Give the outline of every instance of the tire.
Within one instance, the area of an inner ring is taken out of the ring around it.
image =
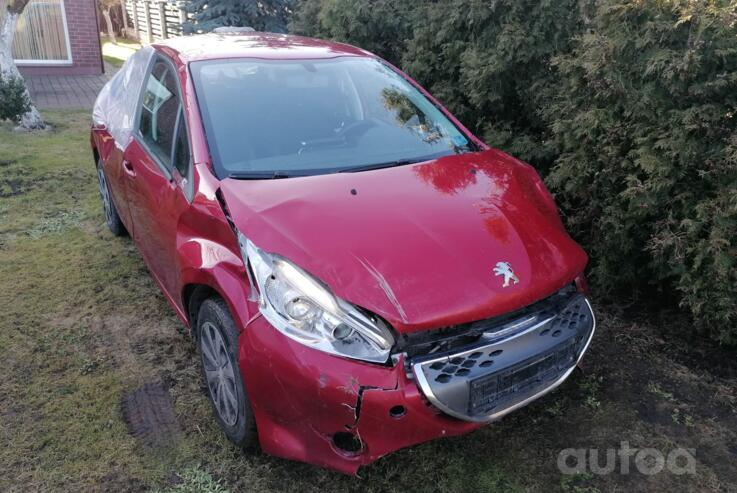
[[[244,386],[238,362],[238,332],[225,302],[218,298],[209,298],[201,305],[197,319],[197,343],[200,356],[202,377],[216,417],[223,431],[230,441],[245,450],[254,450],[259,443],[252,408]]]
[[[107,225],[111,232],[116,236],[126,236],[128,233],[122,222],[112,198],[101,160],[98,160],[96,167],[98,179],[99,191],[103,205],[103,209]]]

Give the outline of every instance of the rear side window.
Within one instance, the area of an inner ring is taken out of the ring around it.
[[[172,166],[172,147],[174,143],[177,119],[181,109],[175,74],[170,66],[162,61],[157,61],[154,65],[143,95],[139,126],[141,136],[149,148],[169,170]]]

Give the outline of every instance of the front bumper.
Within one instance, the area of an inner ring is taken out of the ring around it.
[[[441,437],[463,434],[528,403],[556,387],[568,377],[588,346],[594,331],[594,319],[587,299],[576,295],[584,311],[578,312],[576,324],[564,309],[551,318],[546,316],[501,338],[483,338],[470,347],[457,348],[451,353],[407,357],[400,355],[393,366],[382,366],[337,357],[311,349],[284,336],[260,316],[251,321],[241,335],[239,345],[240,366],[255,416],[262,449],[268,454],[311,463],[353,475],[362,466],[398,449]],[[493,360],[492,365],[480,365],[487,360]]]
[[[412,363],[413,373],[423,393],[435,406],[449,415],[464,420],[476,422],[488,422],[496,420],[553,390],[568,377],[587,349],[595,330],[595,318],[589,302],[584,296],[578,295],[571,298],[560,311],[525,315],[511,324],[514,333],[501,337],[492,332],[482,336],[479,342],[453,352],[416,358]]]

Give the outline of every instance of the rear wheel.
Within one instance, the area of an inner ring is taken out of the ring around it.
[[[238,332],[225,302],[218,298],[211,298],[202,303],[197,320],[197,337],[203,376],[216,417],[223,431],[232,442],[245,449],[253,448],[258,442],[255,422],[238,363]]]
[[[116,236],[125,236],[127,231],[121,220],[111,196],[110,191],[104,171],[101,160],[96,164],[99,189],[103,205],[106,223],[111,232]]]

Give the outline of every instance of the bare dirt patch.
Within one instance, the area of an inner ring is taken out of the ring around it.
[[[0,161],[0,169],[3,171],[0,175],[0,198],[7,198],[26,194],[32,189],[37,186],[36,180],[32,179],[30,171],[19,166],[18,161],[5,159]]]
[[[22,195],[26,193],[35,186],[34,182],[20,178],[10,178],[6,179],[0,180],[0,198],[5,198]]]

